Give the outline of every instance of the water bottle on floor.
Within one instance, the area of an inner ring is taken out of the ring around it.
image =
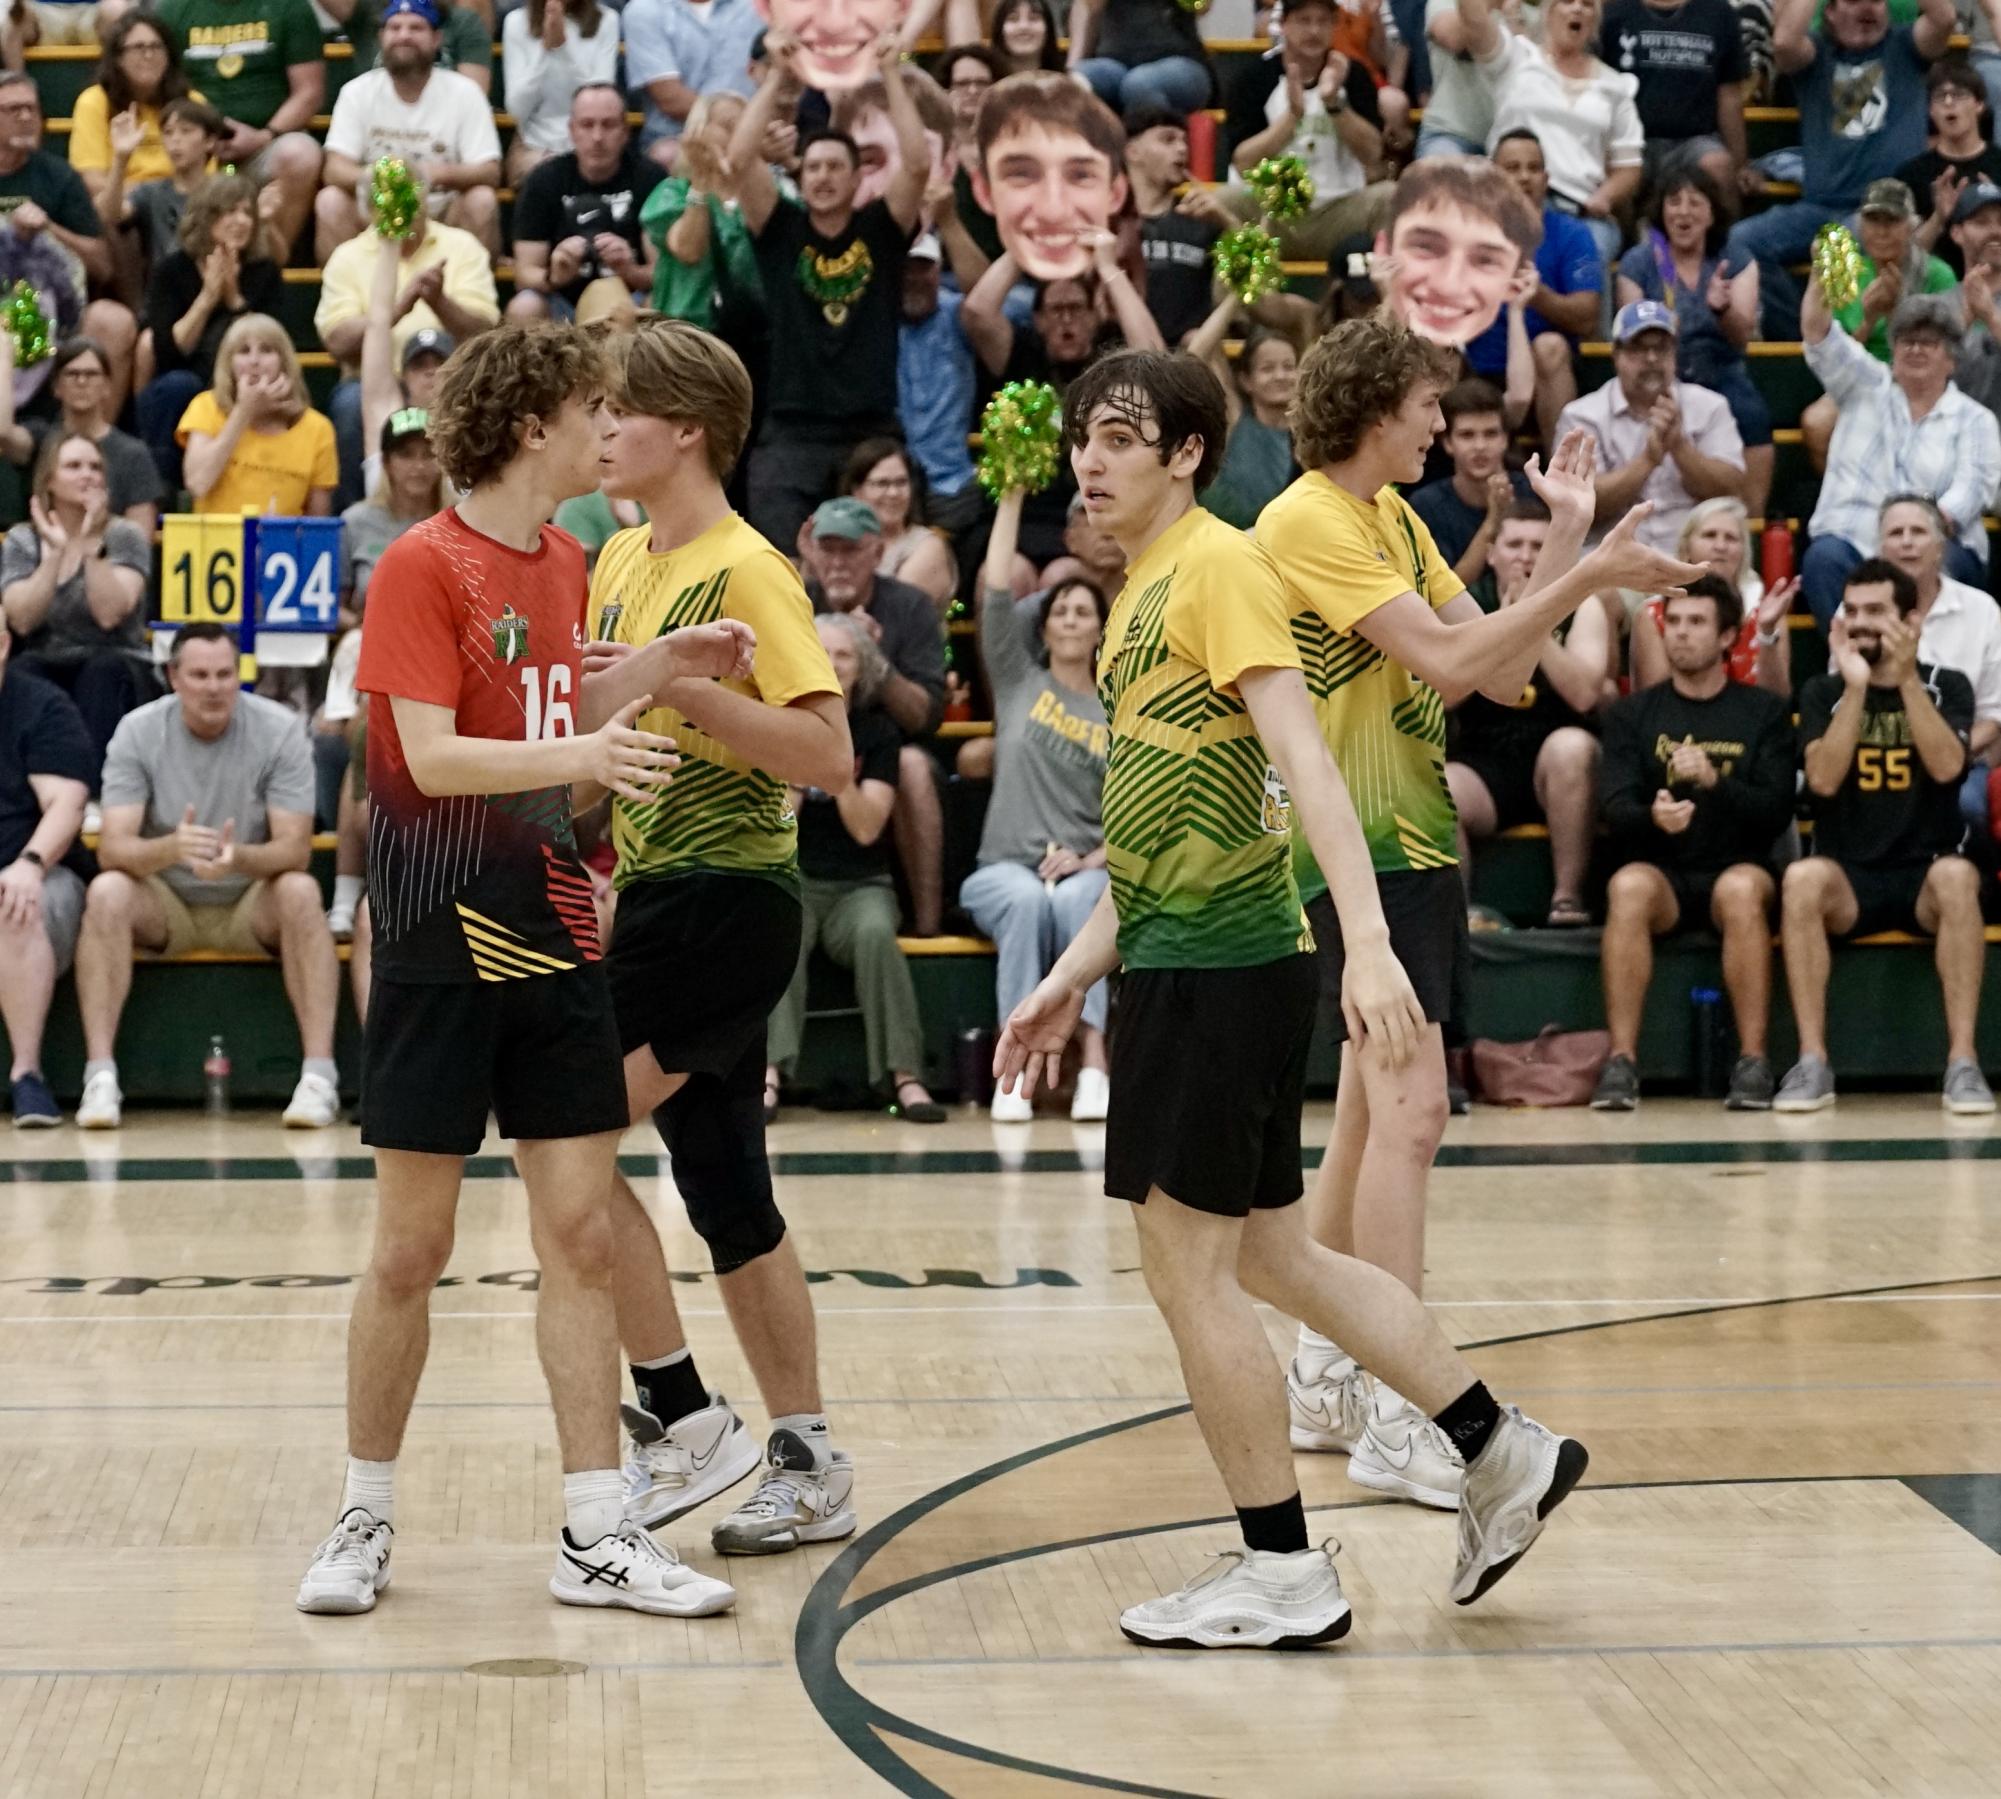
[[[218,1034],[212,1037],[203,1065],[206,1110],[210,1116],[226,1116],[230,1107],[229,1090],[231,1062],[224,1038]]]

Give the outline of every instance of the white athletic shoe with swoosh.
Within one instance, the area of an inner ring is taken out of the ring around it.
[[[755,1439],[721,1394],[711,1391],[709,1405],[664,1427],[654,1414],[634,1405],[621,1405],[621,1419],[631,1439],[631,1454],[625,1466],[627,1518],[646,1529],[672,1521],[738,1483],[757,1467],[761,1456]]]
[[[1484,1449],[1467,1467],[1459,1517],[1458,1552],[1450,1596],[1458,1605],[1472,1604],[1506,1574],[1535,1542],[1550,1514],[1571,1492],[1588,1467],[1588,1451],[1574,1439],[1560,1438],[1508,1405]]]
[[[712,1544],[719,1552],[744,1555],[784,1553],[804,1544],[845,1538],[855,1531],[857,1519],[852,1507],[853,1467],[847,1452],[832,1449],[825,1462],[816,1462],[814,1451],[800,1435],[786,1428],[771,1432],[764,1475],[752,1496],[712,1528]]]
[[[1234,1549],[1212,1557],[1208,1566],[1179,1591],[1132,1606],[1121,1615],[1121,1632],[1142,1645],[1193,1648],[1296,1647],[1335,1640],[1348,1633],[1352,1620],[1328,1543],[1292,1554]]]
[[[1369,1415],[1369,1381],[1365,1373],[1352,1362],[1345,1362],[1345,1373],[1324,1372],[1309,1378],[1301,1359],[1296,1357],[1287,1369],[1290,1444],[1294,1450],[1353,1454],[1362,1440]]]
[[[681,1562],[674,1551],[656,1542],[645,1530],[628,1521],[589,1547],[576,1545],[566,1528],[561,1532],[555,1573],[549,1582],[551,1594],[562,1604],[591,1607],[617,1607],[659,1615],[691,1617],[712,1615],[729,1609],[735,1603],[736,1591],[727,1583],[702,1574]]]
[[[1348,1470],[1350,1480],[1372,1490],[1387,1493],[1438,1509],[1459,1509],[1465,1466],[1442,1430],[1418,1408],[1377,1381],[1363,1436],[1352,1452]]]

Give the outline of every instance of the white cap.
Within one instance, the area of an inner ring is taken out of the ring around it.
[[[906,253],[907,258],[942,263],[942,249],[937,234],[927,231],[914,238]]]

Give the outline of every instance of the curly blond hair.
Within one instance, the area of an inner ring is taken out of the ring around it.
[[[458,347],[447,360],[429,414],[429,435],[443,471],[462,492],[498,477],[512,463],[528,420],[550,421],[572,397],[593,397],[603,385],[599,348],[589,333],[576,327],[540,323],[502,326],[482,332]]]
[[[1369,430],[1398,411],[1416,389],[1428,383],[1443,389],[1455,380],[1457,356],[1383,313],[1341,323],[1315,342],[1301,364],[1289,415],[1295,457],[1301,467],[1309,470],[1347,461],[1355,455]]]

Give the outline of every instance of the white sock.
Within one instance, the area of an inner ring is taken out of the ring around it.
[[[341,1507],[342,1514],[359,1506],[383,1523],[393,1523],[395,1461],[373,1462],[350,1457]]]
[[[84,1071],[86,1082],[100,1073],[108,1073],[117,1078],[117,1065],[114,1059],[87,1060]]]
[[[771,1419],[770,1428],[773,1433],[783,1430],[795,1435],[809,1447],[813,1455],[815,1468],[826,1468],[830,1459],[832,1447],[828,1421],[825,1413],[779,1415]]]
[[[331,1085],[338,1087],[338,1072],[336,1062],[331,1058],[305,1058],[302,1063],[302,1075],[317,1075]]]
[[[589,1547],[617,1530],[623,1519],[624,1484],[619,1469],[584,1470],[565,1474],[563,1482],[566,1524],[571,1541],[579,1548]]]
[[[353,911],[363,895],[365,876],[356,874],[334,876],[332,908]]]
[[[1306,1373],[1315,1378],[1343,1378],[1355,1365],[1353,1359],[1328,1337],[1302,1324],[1298,1330],[1297,1355]]]

